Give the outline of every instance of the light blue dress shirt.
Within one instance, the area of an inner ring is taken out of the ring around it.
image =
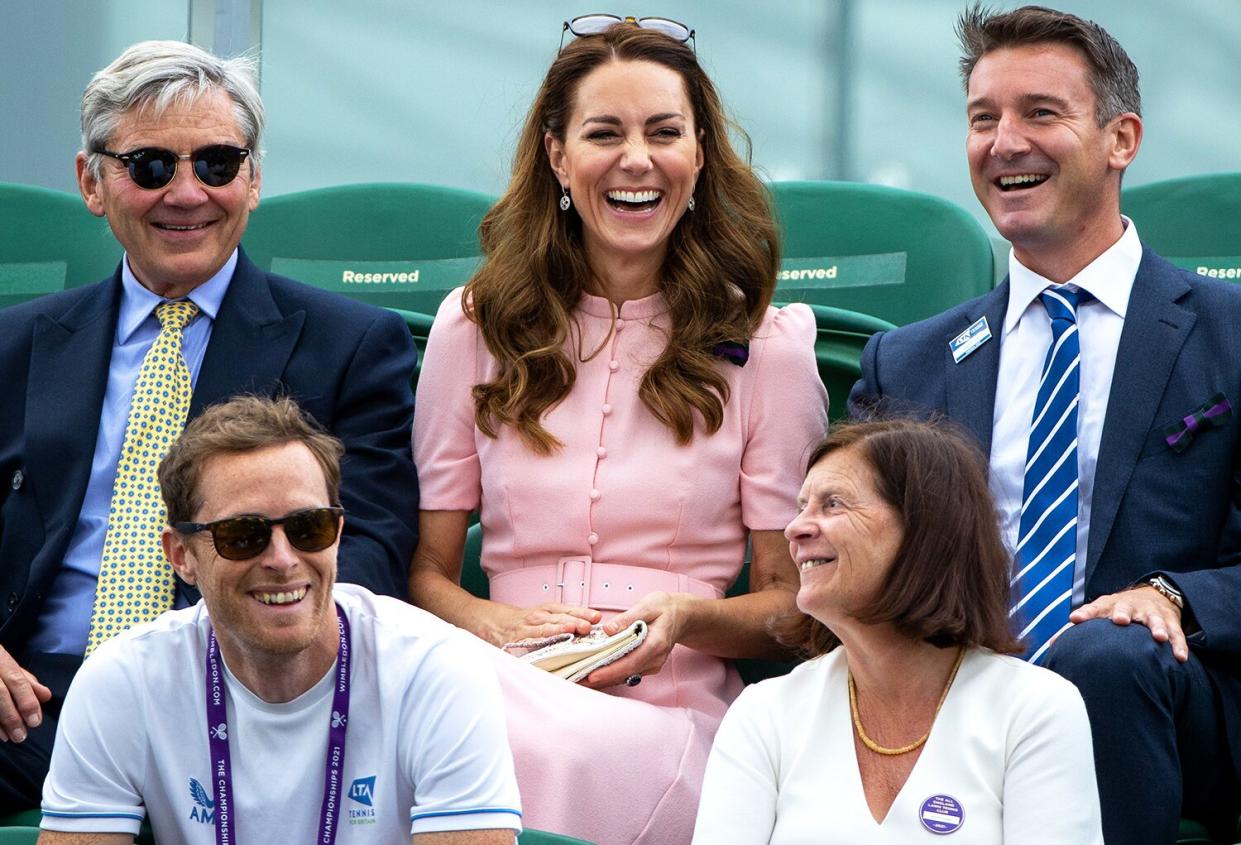
[[[135,385],[143,359],[161,330],[154,309],[165,300],[144,287],[132,273],[126,257],[122,264],[122,295],[90,475],[82,507],[61,570],[53,581],[28,646],[29,651],[81,655],[85,651],[114,483]],[[183,329],[183,350],[192,384],[196,384],[214,322],[237,265],[237,250],[211,279],[191,291],[187,297],[197,305],[200,313]]]

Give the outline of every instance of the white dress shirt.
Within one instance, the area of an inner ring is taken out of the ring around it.
[[[1120,239],[1064,285],[1088,291],[1094,298],[1076,309],[1081,351],[1077,454],[1079,478],[1078,521],[1072,604],[1076,607],[1084,601],[1086,564],[1095,470],[1121,332],[1142,249],[1134,224],[1124,217],[1125,230]],[[1051,339],[1050,320],[1038,294],[1055,283],[1023,266],[1013,253],[1009,255],[1009,299],[1002,332],[993,422],[989,484],[1000,514],[1003,539],[1011,552],[1017,544],[1028,441],[1040,375]]]

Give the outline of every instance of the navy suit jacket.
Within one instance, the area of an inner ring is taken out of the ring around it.
[[[261,271],[242,252],[216,319],[192,397],[190,417],[238,393],[288,394],[345,444],[341,493],[347,521],[339,553],[339,579],[361,584],[379,593],[403,597],[407,594],[407,569],[417,538],[418,495],[410,442],[413,402],[410,380],[416,354],[404,322],[392,313]],[[96,438],[121,297],[120,267],[111,279],[0,310],[0,614],[0,645],[20,655],[66,552],[85,495]],[[177,585],[190,601],[198,597],[188,584]]]
[[[1145,248],[1125,316],[1102,432],[1095,478],[1085,573],[1086,601],[1125,589],[1159,571],[1182,590],[1197,630],[1188,637],[1195,654],[1215,669],[1229,723],[1232,749],[1241,751],[1241,313],[1241,288],[1180,270]],[[851,415],[941,412],[975,435],[985,455],[990,452],[1001,334],[1010,291],[1007,280],[992,292],[922,322],[873,336],[862,354],[862,375],[849,397]],[[1175,452],[1165,441],[1164,427],[1176,424],[1220,391],[1236,409],[1224,426],[1201,431],[1184,452]],[[957,364],[952,357],[948,342],[984,315],[995,337]]]

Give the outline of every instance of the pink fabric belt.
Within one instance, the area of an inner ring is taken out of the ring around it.
[[[593,562],[589,556],[567,556],[555,563],[514,569],[496,574],[490,581],[490,599],[523,607],[544,602],[555,602],[612,611],[625,611],[647,594],[658,591],[689,593],[702,598],[714,599],[723,598],[723,592],[710,584],[683,574],[639,566]]]

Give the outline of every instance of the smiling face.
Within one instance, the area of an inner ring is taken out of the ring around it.
[[[169,529],[165,533],[167,551],[176,571],[186,582],[197,586],[203,595],[226,660],[240,678],[245,665],[298,656],[334,658],[338,644],[332,590],[336,574],[336,555],[340,539],[319,552],[303,552],[289,544],[282,526],[274,526],[268,547],[249,560],[228,560],[217,555],[209,531],[183,536]],[[312,452],[302,443],[292,442],[247,452],[218,454],[208,458],[201,471],[198,494],[202,504],[192,521],[205,523],[246,514],[277,519],[297,510],[330,506],[324,475]]]
[[[1120,175],[1137,153],[1141,135],[1141,120],[1129,112],[1112,119],[1103,127],[1098,126],[1087,61],[1078,49],[1064,44],[1047,43],[1003,48],[982,55],[969,78],[967,101],[967,153],[974,190],[1000,234],[1011,242],[1018,258],[1028,267],[1058,282],[1066,271],[1071,275],[1115,243],[1123,231],[1119,207]]]
[[[165,298],[178,298],[209,279],[223,266],[241,239],[250,213],[259,202],[260,179],[252,158],[244,161],[236,177],[224,187],[207,187],[196,179],[189,160],[178,161],[174,179],[163,188],[148,190],[133,183],[123,162],[107,157],[102,163],[102,177],[94,178],[84,154],[80,153],[77,162],[79,188],[92,214],[106,217],[116,238],[126,250],[131,270],[143,285]],[[216,143],[246,148],[247,143],[237,123],[231,99],[223,91],[213,91],[190,103],[174,102],[157,117],[148,107],[123,113],[106,149],[125,154],[144,147],[160,147],[183,155]]]
[[[567,187],[582,224],[587,257],[595,273],[607,279],[618,268],[638,262],[650,265],[654,273],[663,262],[669,236],[686,210],[704,159],[683,78],[671,68],[648,61],[611,61],[596,68],[580,80],[563,141],[550,133],[544,137],[550,164],[561,184]]]
[[[828,453],[810,469],[799,495],[799,513],[785,530],[791,554],[801,573],[801,584],[796,603],[801,610],[832,628],[853,618],[856,611],[873,601],[887,574],[904,537],[900,514],[877,493],[870,464],[851,446]]]

